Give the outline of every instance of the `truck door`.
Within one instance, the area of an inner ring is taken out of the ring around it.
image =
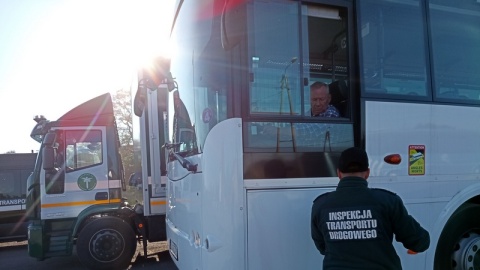
[[[56,136],[53,146],[55,160],[53,169],[42,170],[41,177],[41,218],[46,219],[76,217],[83,210],[91,205],[109,203],[109,197],[108,164],[106,144],[106,131],[105,127],[74,127],[62,128],[55,130]]]

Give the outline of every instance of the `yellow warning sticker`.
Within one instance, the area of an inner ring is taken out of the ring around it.
[[[425,173],[425,145],[409,145],[409,164],[408,162],[409,175],[424,175]]]

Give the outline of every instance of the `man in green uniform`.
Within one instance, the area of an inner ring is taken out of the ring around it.
[[[354,147],[342,152],[337,171],[340,181],[335,191],[323,194],[314,200],[311,216],[311,232],[312,238],[317,248],[325,257],[323,263],[323,270],[340,269],[373,269],[398,270],[402,269],[400,260],[392,244],[394,234],[396,241],[403,243],[404,247],[412,252],[423,252],[429,247],[430,241],[429,233],[408,213],[400,197],[389,191],[381,189],[369,188],[366,180],[370,172],[367,153],[362,149]]]

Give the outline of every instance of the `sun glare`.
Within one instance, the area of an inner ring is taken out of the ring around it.
[[[34,58],[41,58],[35,63],[42,63],[42,69],[53,70],[55,74],[63,74],[56,77],[64,85],[72,85],[72,76],[76,77],[74,85],[81,84],[88,81],[90,85],[81,88],[99,91],[101,87],[106,91],[113,91],[125,86],[126,80],[130,80],[130,74],[158,55],[168,53],[168,32],[172,12],[173,0],[167,1],[142,0],[138,1],[85,1],[68,1],[56,7],[42,26],[37,35],[37,40],[45,40],[30,54]],[[38,81],[47,80],[44,76]],[[111,89],[110,85],[119,85]]]
[[[20,25],[28,26],[28,33],[18,32],[17,36],[24,35],[25,39],[14,45],[16,60],[10,64],[1,88],[6,90],[0,96],[4,100],[13,100],[2,107],[6,111],[13,111],[18,104],[22,104],[21,115],[17,116],[25,123],[24,134],[27,139],[31,128],[33,115],[42,114],[51,120],[55,120],[69,110],[79,104],[106,92],[113,93],[121,89],[129,88],[138,69],[159,55],[169,53],[168,36],[174,11],[173,7],[175,0],[104,0],[100,1],[92,0],[75,1],[61,0],[54,3],[49,1],[38,3],[31,21],[26,20],[14,21]],[[2,151],[14,150],[20,151],[24,146],[11,148]],[[31,14],[31,10],[25,10],[24,14]]]

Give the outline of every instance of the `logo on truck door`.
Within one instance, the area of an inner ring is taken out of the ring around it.
[[[94,175],[93,175],[89,173],[85,173],[81,175],[80,175],[77,181],[78,187],[83,190],[85,191],[89,191],[95,188],[96,184],[97,184],[97,180]]]

